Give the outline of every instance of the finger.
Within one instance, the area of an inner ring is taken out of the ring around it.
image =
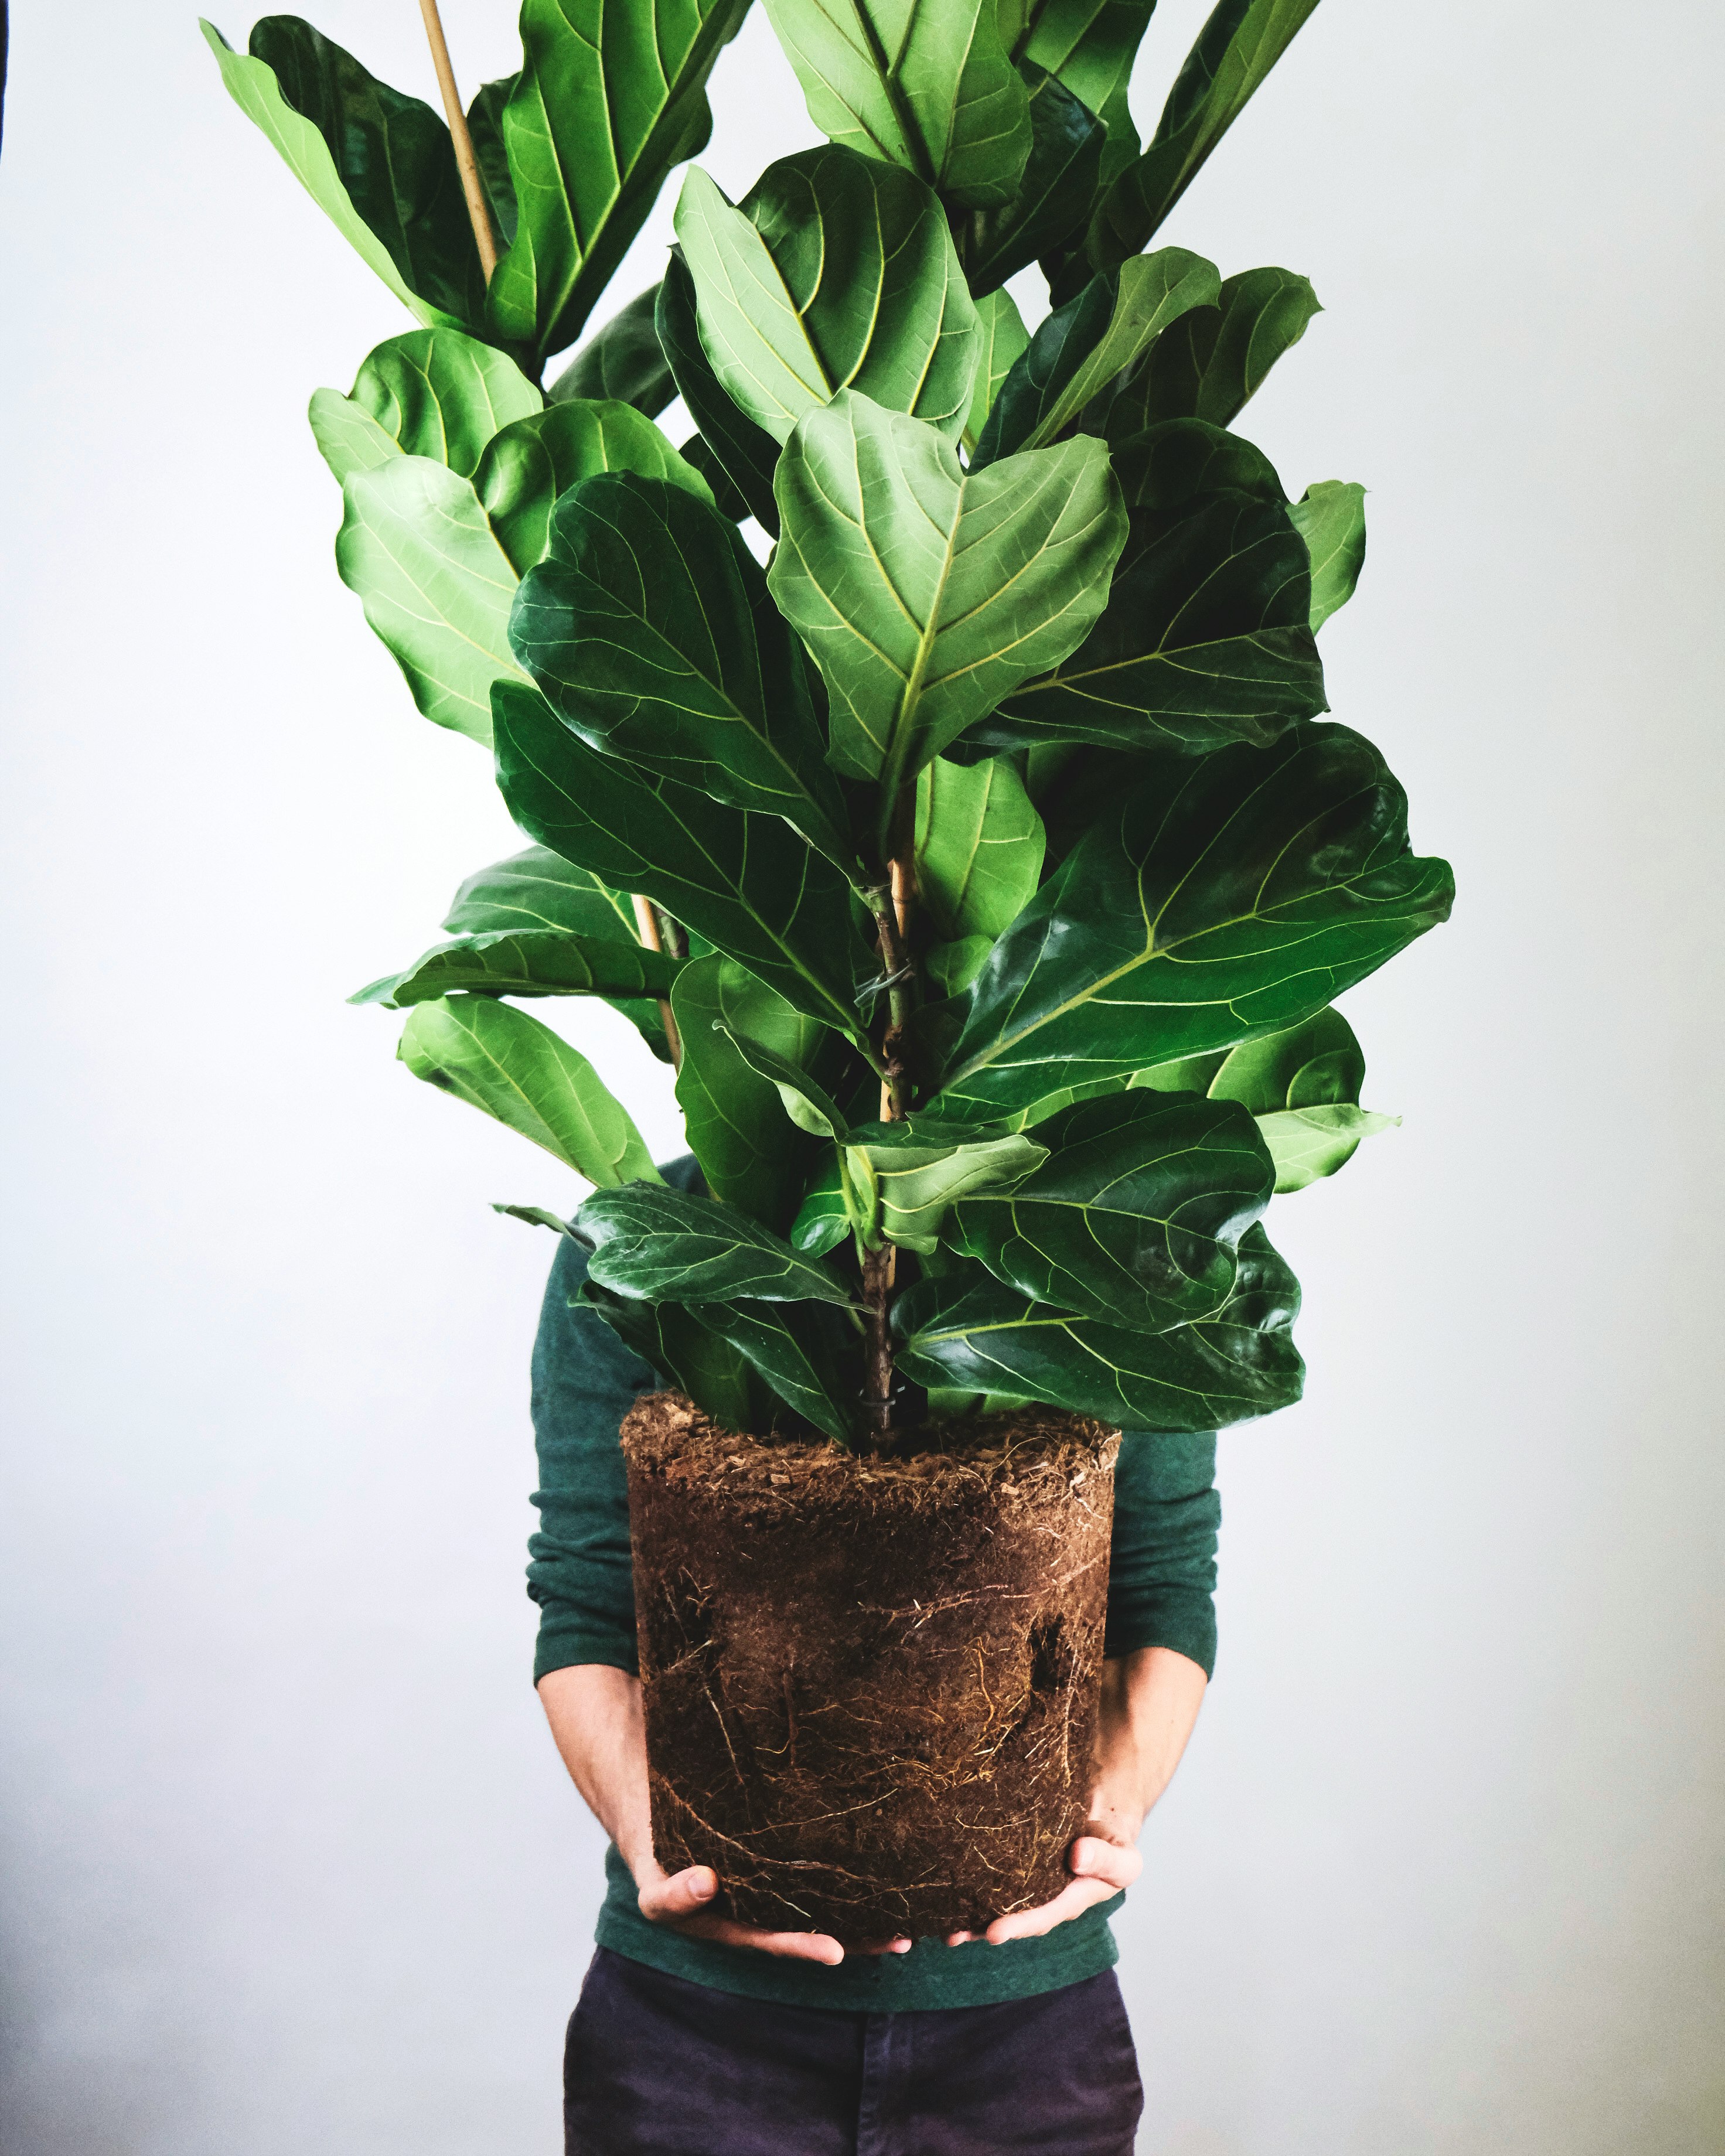
[[[716,1875],[710,1866],[696,1866],[649,1882],[639,1890],[639,1904],[642,1915],[652,1922],[677,1922],[699,1912],[711,1903],[719,1887]]]
[[[1102,1881],[1085,1879],[1075,1881],[1050,1902],[1040,1907],[995,1919],[984,1935],[989,1943],[999,1944],[1017,1938],[1040,1936],[1111,1897],[1117,1889]]]
[[[947,1935],[945,1943],[949,1947],[956,1947],[971,1942],[976,1935],[972,1932],[968,1930],[958,1930]]]
[[[854,1948],[851,1951],[870,1956],[905,1953],[911,1950],[913,1943],[909,1937],[897,1937]]]
[[[1106,1881],[1117,1892],[1134,1884],[1142,1870],[1142,1856],[1137,1848],[1116,1843],[1097,1836],[1084,1835],[1075,1840],[1068,1854],[1068,1868],[1076,1878],[1091,1878]]]
[[[834,1937],[812,1932],[766,1932],[711,1913],[691,1919],[679,1928],[686,1934],[711,1940],[718,1943],[757,1951],[778,1958],[837,1966],[845,1958],[845,1949]]]

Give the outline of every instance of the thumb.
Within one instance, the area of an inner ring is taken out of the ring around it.
[[[717,1876],[710,1866],[696,1866],[649,1882],[639,1890],[639,1904],[642,1915],[652,1922],[674,1922],[697,1913],[710,1906],[718,1891]]]

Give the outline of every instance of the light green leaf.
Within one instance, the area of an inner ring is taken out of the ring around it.
[[[716,1025],[748,1068],[775,1087],[787,1116],[802,1131],[814,1137],[836,1139],[843,1136],[846,1119],[834,1101],[795,1060],[783,1055],[733,1026],[721,1022]]]
[[[552,510],[558,497],[581,481],[611,471],[629,471],[681,488],[711,505],[711,490],[649,419],[622,401],[567,400],[506,426],[489,442],[475,478],[475,486],[495,534],[515,567],[522,575],[543,559],[549,547]]]
[[[1204,1089],[1214,1098],[1239,1102],[1257,1116],[1276,1111],[1341,1104],[1358,1105],[1365,1074],[1365,1057],[1350,1024],[1340,1011],[1327,1007],[1294,1026],[1247,1041],[1227,1054],[1208,1077]]]
[[[842,865],[855,860],[845,803],[825,759],[802,653],[768,598],[765,576],[735,526],[694,492],[628,475],[591,479],[558,500],[547,558],[525,578],[509,626],[513,650],[564,722],[591,746],[639,769],[659,773],[735,807],[787,819],[809,842]]]
[[[583,1055],[531,1015],[489,997],[463,997],[417,1005],[408,1019],[397,1053],[414,1075],[470,1103],[548,1151],[590,1182],[603,1188],[641,1178],[657,1183],[658,1172],[634,1123]]]
[[[819,1301],[849,1307],[850,1292],[827,1269],[736,1208],[665,1187],[638,1183],[595,1193],[582,1207],[574,1224],[593,1246],[588,1277],[616,1293],[644,1300],[693,1304],[739,1299],[777,1301]]]
[[[938,1116],[914,1115],[901,1121],[860,1126],[845,1134],[845,1155],[855,1189],[870,1205],[870,1228],[889,1240],[927,1255],[933,1250],[948,1208],[968,1192],[1011,1185],[1048,1158],[1045,1147],[1004,1127],[991,1128],[942,1123]]]
[[[377,980],[348,1000],[400,1009],[457,992],[530,998],[567,994],[594,994],[610,998],[667,996],[682,961],[643,947],[543,930],[482,934],[434,947],[403,972]]]
[[[476,254],[465,219],[447,131],[428,108],[376,81],[349,55],[295,18],[273,18],[256,26],[252,43],[264,42],[269,58],[235,54],[207,19],[199,24],[234,100],[277,149],[294,175],[367,264],[423,323],[459,329],[484,292]],[[300,96],[318,113],[321,126],[284,95],[277,65],[304,77]],[[347,170],[339,170],[330,137],[341,148]]]
[[[1032,146],[1028,95],[1002,44],[993,0],[853,0],[834,6],[824,0],[766,0],[769,20],[799,78],[814,125],[834,141],[865,157],[907,169],[936,188],[950,205],[977,208],[1010,199]]]
[[[506,355],[456,330],[428,328],[393,338],[371,352],[359,370],[349,400],[374,419],[405,454],[428,457],[467,477],[474,475],[486,445],[501,428],[542,411],[544,398]]]
[[[539,361],[573,341],[639,230],[671,168],[701,150],[711,130],[705,82],[718,53],[743,19],[748,0],[639,0],[629,8],[603,8],[588,0],[524,0],[520,22],[526,59],[502,116],[502,133],[517,194],[519,221],[515,241],[499,262],[488,294],[488,321],[500,341],[532,352]]]
[[[1357,483],[1330,481],[1314,484],[1288,513],[1308,548],[1312,567],[1311,629],[1315,632],[1353,596],[1364,560],[1366,547],[1364,487]]]
[[[695,932],[739,961],[801,1010],[855,1040],[860,1037],[853,985],[868,963],[851,917],[850,888],[835,868],[789,834],[781,819],[726,806],[691,788],[596,752],[565,726],[530,685],[499,682],[494,705],[499,783],[511,814],[522,829],[619,889],[644,893]]]
[[[1351,1158],[1363,1139],[1399,1125],[1400,1118],[1344,1104],[1280,1111],[1256,1117],[1257,1126],[1270,1151],[1276,1169],[1276,1194],[1290,1194],[1335,1173]]]
[[[788,1232],[793,1246],[809,1255],[824,1255],[867,1224],[853,1215],[852,1204],[847,1201],[847,1177],[837,1152],[833,1152],[806,1192]]]
[[[963,439],[967,449],[973,449],[1001,387],[1030,340],[1014,299],[1004,287],[991,291],[975,303],[982,330],[982,339]]]
[[[1051,442],[1074,423],[1093,398],[1149,349],[1168,326],[1193,309],[1214,304],[1220,288],[1214,264],[1181,248],[1167,248],[1093,277],[1079,295],[1045,320],[1004,382],[978,442],[973,468],[989,464],[1005,454]]]
[[[687,174],[676,212],[676,232],[696,290],[701,343],[719,383],[751,420],[782,444],[799,419],[846,388],[861,392],[886,408],[912,413],[957,439],[968,413],[982,333],[938,202],[913,176],[829,145],[775,163],[736,208],[699,167]]]
[[[932,429],[845,391],[830,405],[804,418],[783,453],[776,484],[783,534],[768,578],[775,600],[814,655],[831,693],[829,760],[847,775],[879,780],[885,803],[931,757],[1031,675],[1057,663],[1076,648],[1106,601],[1108,580],[1126,533],[1126,515],[1101,444],[1087,437],[1009,459],[967,476],[952,446]]]
[[[336,562],[342,580],[362,600],[368,622],[399,663],[420,711],[429,719],[490,746],[490,687],[496,680],[526,680],[510,654],[506,624],[518,578],[489,525],[471,481],[427,458],[405,455],[371,470],[352,471],[344,484],[345,516],[336,543]]]
[[[966,767],[937,757],[924,767],[916,781],[915,859],[918,901],[942,939],[984,937],[992,943],[1034,895],[1040,881],[1045,848],[1044,826],[1014,767],[1004,759],[990,759]]]
[[[1291,1336],[1300,1293],[1292,1273],[1257,1224],[1241,1239],[1235,1287],[1227,1301],[1210,1315],[1156,1333],[1070,1314],[1019,1294],[975,1268],[920,1283],[896,1300],[892,1315],[901,1369],[921,1383],[1041,1401],[1127,1428],[1168,1432],[1214,1430],[1291,1404],[1301,1394],[1304,1367]]]
[[[547,393],[549,403],[557,403],[573,399],[616,400],[628,403],[649,418],[655,418],[678,393],[656,331],[655,318],[660,288],[656,285],[625,304],[601,329],[584,343]]]
[[[1119,176],[1097,208],[1088,241],[1091,259],[1100,265],[1137,254],[1147,243],[1317,4],[1317,0],[1221,0],[1208,19],[1173,85],[1149,150]]]
[[[1086,414],[1086,427],[1120,442],[1162,421],[1185,418],[1227,428],[1256,392],[1278,358],[1299,341],[1321,306],[1308,279],[1284,269],[1263,266],[1224,280],[1216,304],[1192,309],[1158,338],[1139,363],[1118,379]]]
[[[308,408],[308,418],[318,449],[338,483],[344,483],[352,472],[374,470],[403,454],[399,443],[367,412],[337,391],[322,387],[313,393]]]
[[[657,333],[679,390],[706,451],[768,536],[778,536],[778,513],[773,494],[773,478],[779,452],[779,442],[746,416],[716,378],[700,335],[694,281],[680,249],[674,247],[662,285],[655,321]]]

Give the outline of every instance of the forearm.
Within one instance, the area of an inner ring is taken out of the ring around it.
[[[1186,1656],[1169,1648],[1153,1646],[1104,1662],[1096,1799],[1094,1815],[1110,1839],[1130,1843],[1171,1780],[1193,1732],[1208,1683],[1203,1667]]]
[[[605,1664],[588,1664],[548,1671],[536,1686],[558,1751],[579,1792],[638,1881],[644,1876],[642,1865],[651,1861],[651,1836],[639,1681],[634,1676]]]

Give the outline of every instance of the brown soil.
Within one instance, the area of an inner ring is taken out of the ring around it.
[[[1050,1900],[1065,1881],[1065,1851],[1085,1820],[1091,1784],[1117,1435],[1098,1423],[1034,1408],[928,1434],[893,1458],[737,1436],[711,1424],[680,1394],[643,1398],[624,1423],[655,1853],[667,1869],[710,1863],[732,1913],[754,1925],[829,1931],[847,1944],[982,1928],[994,1917]]]

